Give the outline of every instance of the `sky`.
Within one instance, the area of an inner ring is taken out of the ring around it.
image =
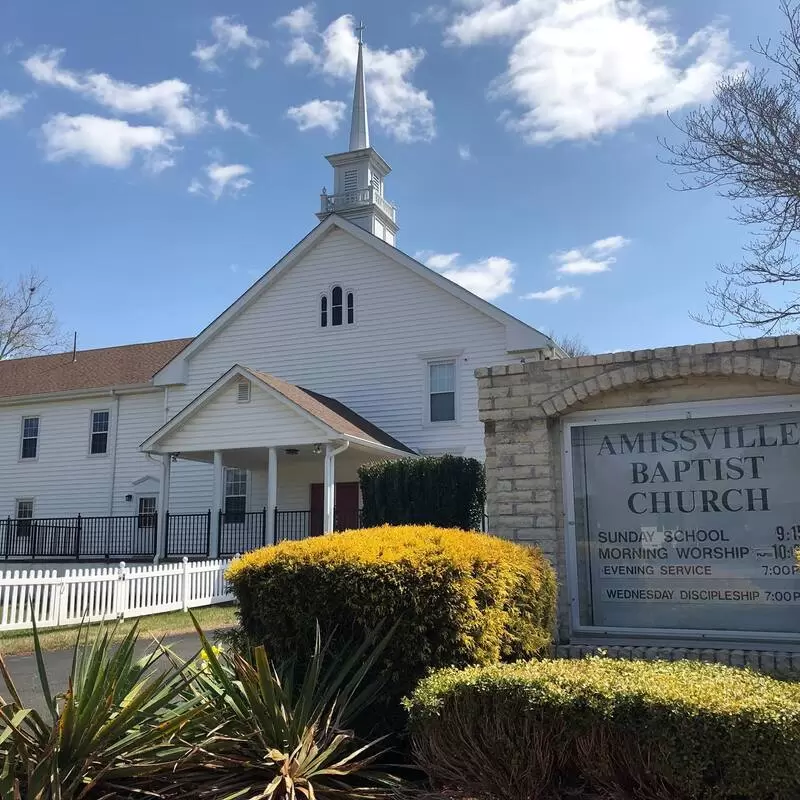
[[[751,43],[781,30],[776,0],[442,0],[441,4],[356,0],[309,3],[188,0],[122,2],[7,0],[0,7],[0,282],[33,268],[47,278],[61,324],[82,349],[195,335],[315,226],[321,188],[332,184],[332,172],[323,155],[346,150],[357,46],[354,28],[363,18],[371,143],[394,170],[385,183],[385,196],[398,206],[398,247],[542,331],[580,337],[594,353],[731,338],[690,318],[705,306],[705,284],[714,280],[716,265],[737,260],[749,234],[731,219],[732,208],[712,192],[678,192],[658,138],[681,139],[671,122],[711,98],[717,80],[753,62]]]

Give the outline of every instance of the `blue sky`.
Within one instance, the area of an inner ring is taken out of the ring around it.
[[[679,115],[707,98],[717,78],[752,57],[748,44],[780,29],[776,0],[454,0],[435,5],[356,0],[312,4],[191,0],[125,2],[12,0],[0,6],[0,146],[2,150],[0,280],[10,280],[32,266],[47,277],[65,331],[77,330],[81,348],[192,335],[200,330],[314,226],[320,188],[332,182],[324,155],[346,149],[355,52],[352,21],[364,17],[372,144],[392,166],[385,195],[398,205],[399,246],[538,328],[581,337],[596,352],[726,338],[689,318],[704,306],[704,284],[715,277],[714,265],[738,258],[747,233],[729,219],[731,208],[711,193],[679,193],[668,188],[672,172],[658,161],[658,135],[671,134],[666,109]]]

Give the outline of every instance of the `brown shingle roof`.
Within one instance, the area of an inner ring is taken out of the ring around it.
[[[80,351],[73,362],[72,352],[0,361],[0,399],[75,390],[99,389],[148,383],[156,372],[193,340],[188,338]]]
[[[373,441],[382,445],[413,454],[413,450],[339,401],[287,382],[269,374],[248,369],[258,378],[334,430],[343,435]]]

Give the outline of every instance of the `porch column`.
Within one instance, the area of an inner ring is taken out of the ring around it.
[[[335,450],[333,444],[327,444],[325,448],[324,467],[324,490],[323,513],[323,534],[328,534],[334,531],[335,522],[334,517],[335,495]]]
[[[267,481],[267,507],[266,530],[266,540],[267,544],[276,544],[278,539],[276,537],[277,533],[275,522],[275,510],[277,506],[277,449],[271,446],[268,450]]]
[[[219,558],[221,532],[220,525],[220,512],[222,508],[222,500],[224,489],[224,475],[223,468],[222,451],[215,450],[213,454],[213,500],[212,504],[211,537],[209,552],[209,558],[214,559]]]
[[[154,558],[154,562],[158,563],[165,552],[165,546],[167,539],[167,513],[169,505],[170,482],[171,470],[171,454],[167,453],[161,455],[162,460],[161,479],[159,497],[157,527]]]

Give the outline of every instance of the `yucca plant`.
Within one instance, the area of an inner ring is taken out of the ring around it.
[[[162,655],[159,648],[141,658],[136,657],[137,625],[117,644],[113,644],[115,628],[101,627],[90,643],[88,629],[80,629],[74,650],[68,686],[64,692],[52,695],[37,630],[34,625],[35,653],[41,689],[47,705],[46,715],[25,707],[0,655],[0,670],[10,699],[0,698],[0,796],[1,800],[72,800],[121,797],[120,784],[131,778],[156,775],[170,770],[186,751],[178,737],[185,734],[202,709],[202,698],[185,693],[187,677],[167,661],[155,668],[154,662]]]
[[[196,743],[191,760],[195,765],[175,776],[174,796],[189,783],[196,788],[195,796],[220,800],[319,800],[342,797],[367,799],[385,796],[398,788],[398,781],[375,763],[382,754],[381,739],[361,742],[349,726],[355,717],[377,698],[381,684],[364,680],[394,631],[378,641],[375,635],[345,655],[334,655],[329,642],[322,643],[318,628],[312,657],[300,671],[294,664],[275,665],[262,645],[254,649],[249,659],[236,652],[223,652],[212,646],[198,626],[203,648],[203,660],[194,663],[190,690],[205,700],[200,719],[209,733]],[[191,666],[178,661],[181,670]]]

